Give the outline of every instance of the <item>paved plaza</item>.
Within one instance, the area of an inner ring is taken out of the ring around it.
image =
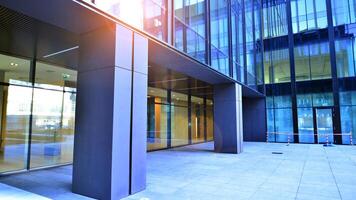
[[[200,144],[173,149],[148,153],[147,189],[125,199],[129,200],[157,200],[165,199],[169,200],[188,199],[216,200],[227,199],[237,200],[241,199],[286,200],[290,199],[313,200],[323,199],[334,200],[338,199],[349,200],[356,198],[356,146],[345,146],[323,147],[322,145],[298,144],[281,144],[251,143],[245,142],[244,153],[238,155],[213,153],[213,143]],[[51,199],[88,199],[70,192],[71,182],[71,166],[57,168],[37,171],[4,177],[0,178],[0,199],[35,199],[40,196]]]

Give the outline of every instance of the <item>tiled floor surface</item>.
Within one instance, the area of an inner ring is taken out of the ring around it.
[[[125,199],[130,200],[136,199],[141,200],[174,200],[178,199],[187,200],[191,199],[214,200],[235,200],[244,199],[283,200],[294,199],[313,200],[333,199],[356,200],[356,146],[344,146],[324,147],[320,145],[294,144],[287,146],[283,144],[249,143],[245,143],[244,153],[237,155],[212,153],[213,143],[206,143],[169,150],[152,152],[148,154],[147,189]],[[0,182],[42,196],[53,199],[86,199],[70,192],[71,178],[71,166],[64,167],[27,173],[0,178]],[[4,199],[1,195],[10,195],[9,189],[18,194],[11,196],[21,198],[21,190],[0,186],[0,199]]]

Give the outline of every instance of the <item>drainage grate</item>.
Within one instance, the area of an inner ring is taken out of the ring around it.
[[[272,154],[283,154],[283,152],[272,152]]]

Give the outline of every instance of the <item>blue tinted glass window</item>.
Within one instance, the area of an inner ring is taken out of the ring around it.
[[[314,143],[314,134],[313,115],[313,109],[311,108],[299,108],[297,109],[298,115],[298,124],[299,142],[302,143]]]
[[[175,19],[175,46],[179,49],[187,53],[191,56],[202,62],[206,62],[206,52],[205,25],[206,27],[205,18],[205,1],[199,0],[178,0],[174,1]]]
[[[229,75],[229,70],[228,47],[228,17],[227,13],[228,9],[226,0],[210,0],[210,10],[211,42],[211,66],[214,68],[227,75]]]

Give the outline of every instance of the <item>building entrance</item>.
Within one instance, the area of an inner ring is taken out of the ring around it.
[[[334,111],[332,107],[316,107],[318,108],[314,108],[314,113],[313,111],[314,119],[314,135],[316,143],[333,143],[334,139],[333,134],[333,118],[334,114],[333,113]]]

